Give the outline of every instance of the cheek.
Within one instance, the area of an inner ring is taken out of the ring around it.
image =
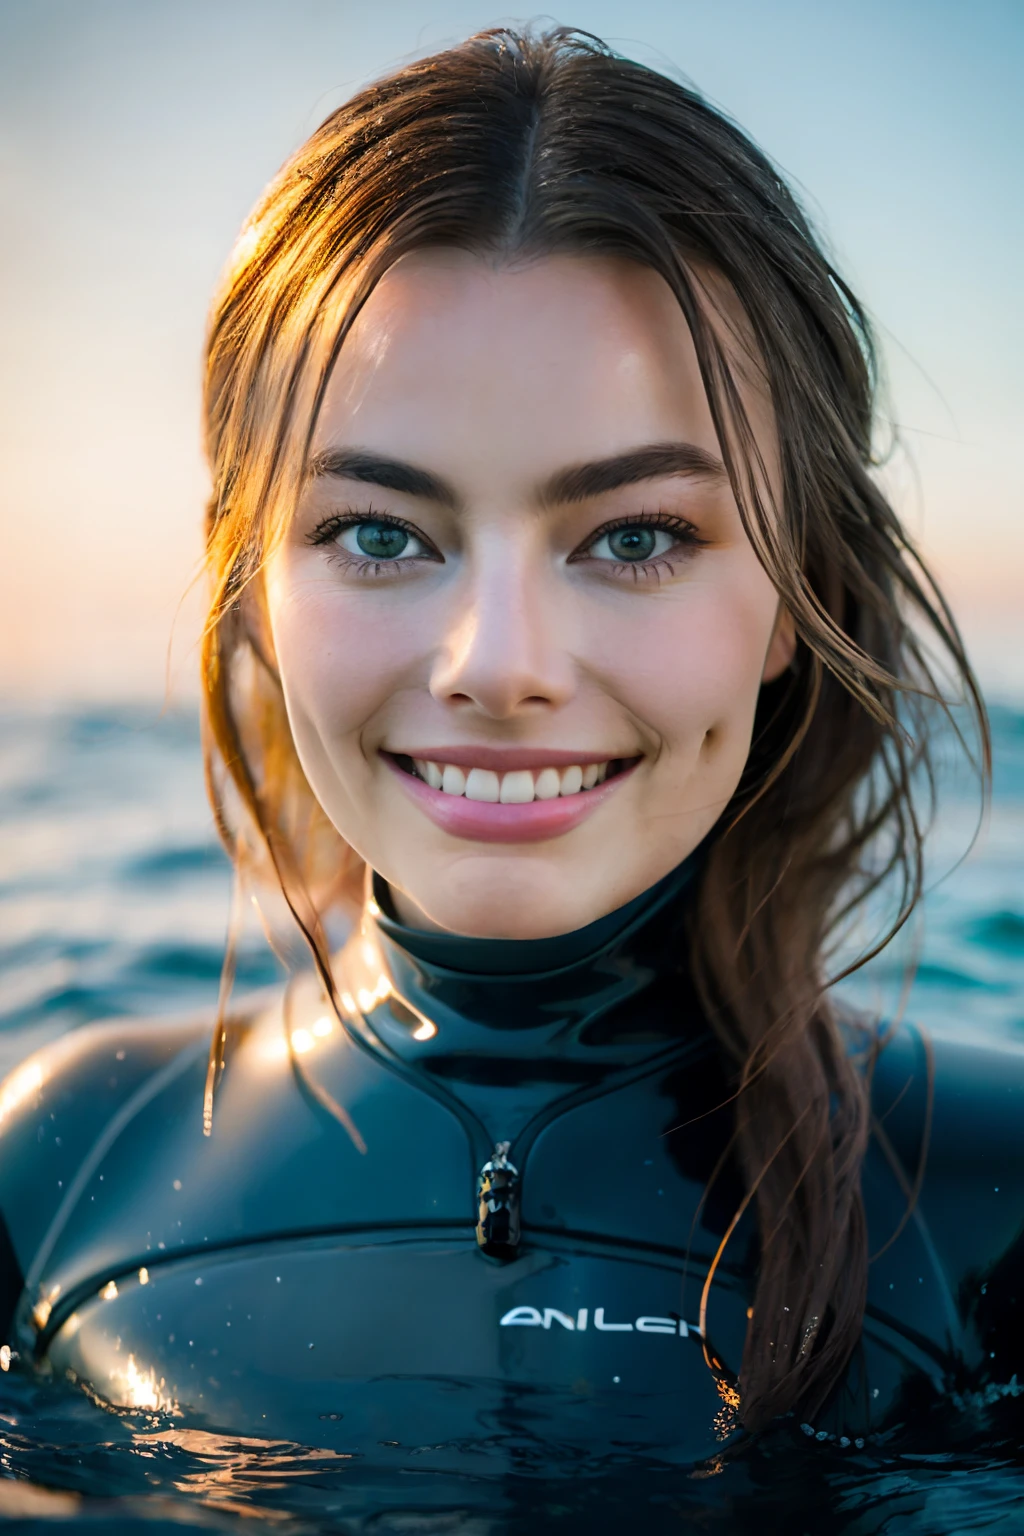
[[[695,579],[679,591],[635,607],[647,612],[629,614],[628,630],[604,624],[597,642],[604,677],[628,708],[657,733],[661,750],[691,758],[695,750],[734,758],[739,751],[745,759],[765,658],[775,618],[776,595],[758,566],[756,573],[744,573],[744,580]]]
[[[338,747],[347,736],[355,739],[394,696],[400,678],[404,678],[420,642],[407,618],[397,612],[383,617],[365,595],[350,590],[342,591],[330,579],[315,575],[307,577],[283,564],[268,574],[267,602],[276,657],[290,716],[300,750],[316,735],[327,747]]]

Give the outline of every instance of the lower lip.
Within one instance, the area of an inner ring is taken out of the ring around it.
[[[472,841],[509,844],[546,841],[565,834],[577,827],[610,798],[635,770],[636,762],[602,784],[568,797],[520,804],[507,804],[469,800],[464,797],[445,794],[401,769],[389,756],[381,754],[414,802],[442,830],[453,836]]]

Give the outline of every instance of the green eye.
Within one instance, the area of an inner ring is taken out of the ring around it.
[[[684,533],[648,524],[628,523],[609,530],[594,541],[589,550],[590,558],[623,564],[639,565],[666,556],[686,540]]]
[[[625,561],[641,561],[650,559],[656,551],[657,543],[656,530],[650,527],[641,526],[627,527],[612,531],[608,536],[608,546],[613,558]]]
[[[384,522],[365,522],[355,526],[355,542],[359,551],[367,557],[375,559],[395,559],[402,555],[410,542],[410,535],[405,529],[397,525]]]
[[[444,564],[443,556],[413,526],[385,513],[375,514],[369,508],[365,515],[346,512],[327,517],[308,535],[307,542],[326,551],[341,552],[346,558],[339,562],[344,570],[363,576],[393,576],[399,565],[408,565],[412,573],[424,560]]]
[[[423,540],[401,524],[387,519],[371,517],[349,523],[334,535],[334,542],[349,555],[380,562],[406,561],[413,558],[428,555],[429,551]]]

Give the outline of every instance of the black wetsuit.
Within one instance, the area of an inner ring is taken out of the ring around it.
[[[708,1296],[706,1342],[699,1332],[701,1285],[742,1192],[728,1169],[700,1202],[729,1133],[728,1089],[720,1054],[686,984],[678,925],[685,871],[592,927],[559,939],[512,945],[409,933],[372,904],[339,963],[343,1028],[310,976],[233,1026],[210,1136],[202,1128],[210,1024],[118,1023],[79,1030],[49,1047],[9,1079],[0,1105],[2,1339],[116,1405],[165,1407],[207,1427],[352,1451],[383,1445],[430,1447],[427,1463],[452,1468],[478,1444],[540,1443],[688,1466],[706,1461],[737,1433],[727,1379],[739,1366],[757,1259],[756,1231],[746,1220],[731,1239]],[[841,1444],[876,1434],[931,1393],[984,1394],[1010,1390],[1024,1353],[1020,1312],[1024,1056],[1009,1050],[934,1042],[934,1099],[926,1180],[909,1221],[905,1186],[876,1137],[863,1170],[873,1261],[863,1343],[828,1414],[806,1429]],[[912,1178],[926,1129],[928,1072],[922,1035],[903,1027],[883,1052],[874,1075],[875,1109],[891,1151]]]

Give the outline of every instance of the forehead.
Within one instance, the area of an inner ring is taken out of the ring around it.
[[[538,463],[562,464],[567,456],[603,456],[639,442],[685,439],[714,451],[717,442],[689,327],[673,294],[660,275],[625,258],[552,256],[513,266],[448,249],[414,253],[400,260],[379,282],[345,340],[329,384],[313,449],[342,440],[397,450],[431,463],[449,446],[471,452],[503,441]]]

